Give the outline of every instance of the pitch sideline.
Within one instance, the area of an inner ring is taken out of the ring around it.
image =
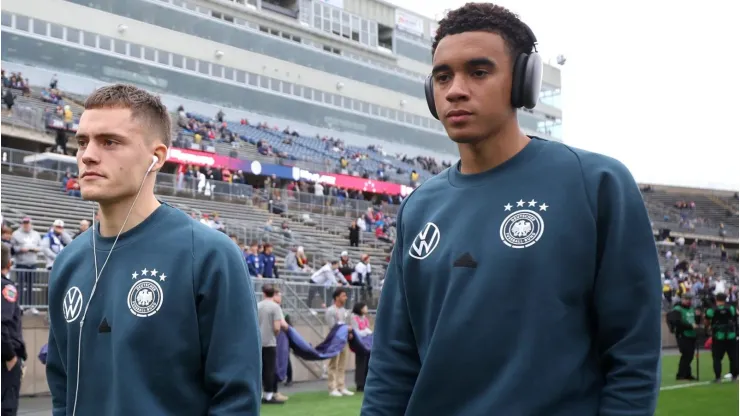
[[[661,386],[660,391],[664,391],[673,390],[692,387],[708,385],[711,383],[708,381],[705,382],[698,382],[683,384],[662,387]]]

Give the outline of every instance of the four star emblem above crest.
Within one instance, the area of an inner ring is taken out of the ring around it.
[[[536,204],[539,202],[533,199],[529,201],[525,201],[522,199],[518,200],[520,201],[516,201],[516,208],[524,208],[526,203],[528,208],[538,208],[539,212],[547,211],[547,209],[550,206],[543,202],[542,204],[538,205]],[[504,211],[511,211],[514,206],[510,203],[507,203],[504,207]]]
[[[156,269],[149,270],[145,268],[145,269],[141,270],[141,274],[140,274],[135,271],[131,276],[132,276],[132,280],[136,280],[139,276],[146,277],[147,275],[153,277],[159,277],[159,281],[165,281],[167,277],[165,273],[161,273]]]

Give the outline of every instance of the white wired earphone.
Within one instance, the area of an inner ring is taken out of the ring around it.
[[[119,238],[139,197],[145,181],[147,177],[159,160],[158,156],[152,155],[152,162],[147,170],[145,175],[141,182],[135,198],[119,231],[100,270],[98,268],[96,246],[95,209],[95,205],[93,202],[92,219],[92,231],[91,235],[93,248],[93,253],[95,269],[95,281],[91,293],[80,320],[80,327],[78,341],[77,364],[75,393],[72,416],[76,416],[76,411],[79,387],[80,373],[80,365],[82,342],[82,335],[83,327],[86,315],[96,290],[97,285],[104,269],[108,262]]]

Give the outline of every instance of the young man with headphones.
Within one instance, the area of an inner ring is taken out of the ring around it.
[[[133,86],[118,84],[97,89],[86,101],[77,132],[78,150],[77,156],[82,197],[99,205],[99,223],[95,222],[95,208],[91,206],[92,227],[67,246],[55,260],[49,284],[50,329],[46,370],[53,404],[53,415],[258,415],[261,396],[261,348],[255,297],[241,252],[226,235],[192,220],[187,214],[157,199],[154,193],[156,173],[165,162],[171,138],[170,116],[159,98]]]
[[[658,392],[661,343],[660,288],[658,257],[648,217],[639,189],[628,170],[615,159],[522,134],[517,121],[517,107],[533,108],[537,103],[543,69],[533,32],[507,9],[487,3],[470,3],[449,13],[440,23],[432,46],[433,70],[425,86],[430,110],[443,124],[450,138],[459,145],[460,161],[417,188],[403,203],[397,217],[398,233],[381,295],[361,416],[492,415],[645,415],[653,415]]]

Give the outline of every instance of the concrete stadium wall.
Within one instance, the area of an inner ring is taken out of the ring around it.
[[[24,315],[23,320],[23,333],[29,358],[27,362],[27,371],[22,383],[21,395],[26,396],[50,394],[45,373],[45,366],[38,360],[38,354],[41,348],[48,340],[49,327],[44,315]],[[293,382],[318,380],[306,367],[302,362],[291,354],[291,359],[293,370]],[[312,330],[299,322],[295,323],[294,328],[305,337],[307,341],[313,345],[317,345],[324,340],[318,337]],[[354,354],[350,353],[347,358],[346,371],[354,370]],[[374,324],[374,320],[371,316],[371,328]],[[328,361],[318,362],[325,365]],[[316,368],[322,368],[317,364]]]
[[[38,359],[38,354],[41,348],[48,340],[49,327],[43,315],[35,316],[23,316],[23,332],[29,357],[26,374],[22,384],[21,395],[25,396],[50,394],[46,379],[45,368]],[[291,359],[293,370],[293,378],[294,382],[316,380],[315,376],[296,358],[291,355]],[[312,330],[298,323],[294,327],[313,345],[318,345],[322,340]],[[663,348],[672,348],[676,347],[675,337],[669,332],[664,319],[662,319],[662,339]],[[354,354],[350,353],[347,358],[346,371],[355,370]],[[374,327],[374,320],[371,316],[371,327]],[[326,364],[326,360],[320,364]]]

